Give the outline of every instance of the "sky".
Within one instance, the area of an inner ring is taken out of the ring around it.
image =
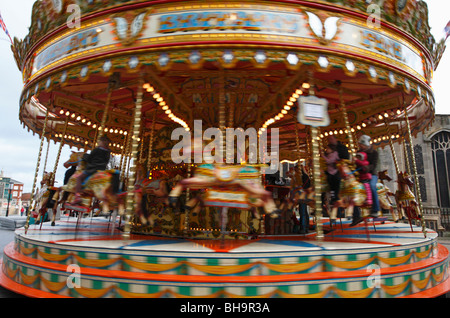
[[[8,37],[0,27],[0,75],[0,129],[0,168],[4,173],[4,177],[10,177],[24,183],[24,192],[31,192],[33,183],[40,144],[40,139],[38,135],[34,135],[21,125],[19,119],[19,100],[23,84],[21,74],[17,67],[12,54]],[[31,11],[34,0],[0,0],[0,12],[12,38],[16,37],[22,40],[26,35],[31,22]],[[434,74],[433,87],[436,99],[436,114],[450,114],[450,91],[448,87],[448,75],[450,71],[450,48],[448,48],[441,61],[438,69]],[[444,37],[444,29],[450,18],[450,0],[426,0],[430,11],[429,21],[433,34],[437,41]],[[69,156],[71,150],[67,146],[63,148],[56,176],[57,186],[62,184],[65,168],[61,165]],[[51,141],[46,170],[52,172],[59,146]],[[45,141],[42,154],[38,182],[42,175],[47,145]],[[450,39],[448,43],[450,47]]]

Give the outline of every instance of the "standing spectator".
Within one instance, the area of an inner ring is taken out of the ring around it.
[[[360,150],[358,150],[367,153],[367,160],[369,164],[367,168],[367,172],[369,172],[372,176],[370,182],[370,186],[372,194],[372,199],[373,201],[371,213],[372,216],[378,216],[380,209],[380,205],[377,192],[376,185],[378,180],[377,171],[378,157],[378,153],[370,142],[371,138],[367,135],[363,135],[359,138],[358,142]]]
[[[322,154],[322,157],[325,161],[327,165],[327,169],[326,172],[328,184],[329,186],[331,199],[330,202],[333,205],[338,199],[339,190],[340,184],[340,179],[339,172],[336,166],[336,162],[340,159],[335,145],[331,144],[328,144],[325,150],[325,154]]]
[[[334,145],[336,148],[337,153],[338,151],[339,158],[340,160],[347,159],[347,160],[350,159],[348,148],[338,140],[332,135],[330,136],[328,136],[328,144]]]

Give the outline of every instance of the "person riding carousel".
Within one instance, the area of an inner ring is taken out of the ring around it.
[[[85,170],[79,176],[76,181],[77,181],[75,191],[75,198],[73,204],[80,204],[81,200],[82,184],[87,178],[95,173],[100,170],[106,170],[107,165],[110,161],[111,151],[109,148],[110,139],[105,135],[104,135],[99,138],[98,143],[98,147],[92,150],[90,154],[85,156],[84,160],[85,160],[87,164]]]

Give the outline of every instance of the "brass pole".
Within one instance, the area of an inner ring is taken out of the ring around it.
[[[320,154],[319,143],[317,139],[319,128],[312,126],[310,128],[311,138],[313,170],[313,174],[315,197],[315,207],[316,229],[316,236],[317,240],[322,241],[324,237],[322,225],[322,210],[321,197],[322,187],[320,175]],[[310,73],[310,84],[309,95],[314,96],[315,94],[312,81],[312,76]]]
[[[404,136],[403,139],[403,149],[405,161],[405,168],[407,173],[410,174],[412,173],[412,171],[409,160],[407,147],[406,142],[406,136]],[[413,150],[412,147],[412,145],[410,145],[411,150]],[[403,128],[402,130],[402,136],[403,134]]]
[[[299,131],[297,122],[295,122],[294,125],[295,125],[296,139],[296,143],[298,154],[298,165],[300,165],[301,161],[300,143]]]
[[[222,160],[223,162],[223,157],[226,152],[226,136],[225,127],[226,123],[225,102],[225,80],[223,72],[223,70],[220,75],[219,98],[219,128],[222,133],[222,137],[220,141],[220,146],[219,146],[222,152]]]
[[[422,230],[426,239],[427,234],[425,222],[423,213],[423,209],[420,190],[419,181],[417,174],[417,169],[414,150],[412,146],[413,142],[410,124],[408,116],[407,109],[406,105],[405,104],[404,108],[408,134],[410,145],[412,161],[412,165],[414,176],[415,185],[416,189],[419,209],[421,220]]]
[[[340,104],[345,124],[347,130],[347,134],[349,139],[349,144],[352,156],[353,155],[354,156],[356,152],[356,149],[351,129],[349,122],[348,115],[345,102],[343,97],[343,93],[342,86],[339,90]]]
[[[123,164],[125,160],[125,154],[127,149],[128,141],[128,134],[124,139],[121,151],[121,156],[119,168],[120,172],[120,180],[123,181],[124,177],[123,168]]]
[[[317,240],[323,240],[324,236],[322,226],[322,216],[321,193],[322,189],[320,178],[320,170],[319,147],[319,143],[317,139],[318,133],[318,127],[311,127],[311,140],[312,144],[313,166],[314,179],[315,199],[315,208],[316,222]]]
[[[391,137],[389,138],[389,142],[393,159],[396,172],[397,175],[399,175],[400,171],[398,161],[394,147],[393,141]],[[385,124],[387,129],[388,135],[391,136],[391,131],[388,123],[386,119],[385,121]]]
[[[45,160],[43,169],[42,174],[42,176],[44,176],[47,164],[49,151],[50,143],[50,138],[48,138],[47,143],[47,148]]]
[[[68,123],[68,117],[66,117],[64,128],[64,130],[63,134],[61,138],[60,144],[57,156],[54,167],[53,172],[53,178],[55,178],[56,173],[59,162],[62,149],[63,145],[64,137],[67,131]]]
[[[39,171],[41,157],[43,145],[45,138],[45,134],[48,121],[49,113],[49,111],[47,107],[46,114],[46,115],[43,127],[38,155],[37,163],[36,165],[35,174],[33,182],[32,191],[31,195],[32,195],[31,199],[30,209],[28,210],[26,222],[24,227],[25,229],[25,235],[27,232],[29,227],[29,223],[31,215],[31,211],[35,203],[35,195],[37,179]]]
[[[112,92],[113,92],[112,86],[110,82],[108,89],[108,93],[104,111],[102,117],[101,123],[97,133],[96,134],[92,147],[92,149],[96,147],[97,142],[100,137],[104,135],[104,129],[105,127],[111,101]]]
[[[241,162],[238,162],[237,152],[235,152],[233,148],[234,146],[234,141],[226,145],[227,149],[225,150],[227,151],[226,156],[226,161],[229,162],[236,164],[241,164]],[[229,128],[233,128],[234,124],[234,110],[235,106],[234,103],[234,99],[232,93],[228,93],[230,94],[230,103],[229,107],[228,126]],[[245,139],[244,141],[244,159],[245,157],[246,148],[245,145]],[[237,150],[237,146],[235,149]],[[224,132],[226,135],[225,131]]]
[[[312,148],[310,139],[311,133],[311,127],[307,126],[306,135],[306,139],[305,137],[307,149],[307,154],[308,158],[304,158],[307,160],[306,163],[312,162],[313,157],[312,156]],[[309,175],[312,175],[312,168],[314,167],[305,164],[305,166]],[[312,177],[313,179],[313,176]]]
[[[151,166],[152,154],[154,138],[154,134],[156,119],[157,109],[155,109],[154,112],[152,122],[150,137],[148,150],[147,163],[147,172],[150,173]]]
[[[394,163],[394,165],[397,176],[399,176],[400,172],[398,161],[395,150],[394,145],[392,138],[390,127],[386,119],[385,118],[385,123],[387,130],[389,138],[389,142],[393,159]],[[397,206],[397,213],[400,217],[402,215],[401,210],[399,206]]]
[[[131,217],[133,212],[136,211],[136,204],[134,196],[135,183],[136,175],[136,165],[138,158],[138,146],[139,148],[138,139],[141,125],[142,107],[143,91],[143,87],[144,81],[141,79],[138,84],[134,118],[133,129],[130,133],[131,135],[132,143],[131,156],[133,160],[131,167],[131,173],[128,182],[127,193],[125,223],[123,235],[126,239],[130,237],[131,225]]]
[[[143,133],[143,131],[141,131],[140,136],[141,136],[139,141],[140,143],[139,156],[138,161],[139,163],[143,163],[143,144],[144,146],[145,137]]]

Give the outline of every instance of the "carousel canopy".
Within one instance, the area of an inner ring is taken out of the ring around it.
[[[329,126],[321,128],[321,136],[334,135],[345,140],[350,131],[356,136],[359,130],[371,136],[374,142],[383,144],[402,133],[399,123],[408,113],[413,133],[421,131],[430,125],[434,117],[434,99],[431,87],[432,74],[445,48],[444,42],[436,43],[429,30],[427,5],[422,1],[408,0],[381,0],[375,9],[362,0],[326,1],[149,1],[41,0],[34,4],[29,36],[22,40],[15,39],[14,52],[19,69],[23,72],[24,87],[20,102],[20,119],[32,132],[42,133],[48,108],[46,137],[81,148],[91,146],[105,117],[104,130],[112,140],[116,153],[122,150],[127,134],[131,133],[138,92],[143,89],[141,138],[147,136],[152,126],[157,131],[174,123],[191,130],[195,119],[203,120],[203,128],[224,126],[270,130],[279,127],[281,148],[286,159],[298,159],[298,137],[306,152],[307,127],[297,122],[298,98],[312,93],[328,100]],[[343,115],[344,110],[348,118],[348,126]],[[385,125],[389,125],[389,136]]]

